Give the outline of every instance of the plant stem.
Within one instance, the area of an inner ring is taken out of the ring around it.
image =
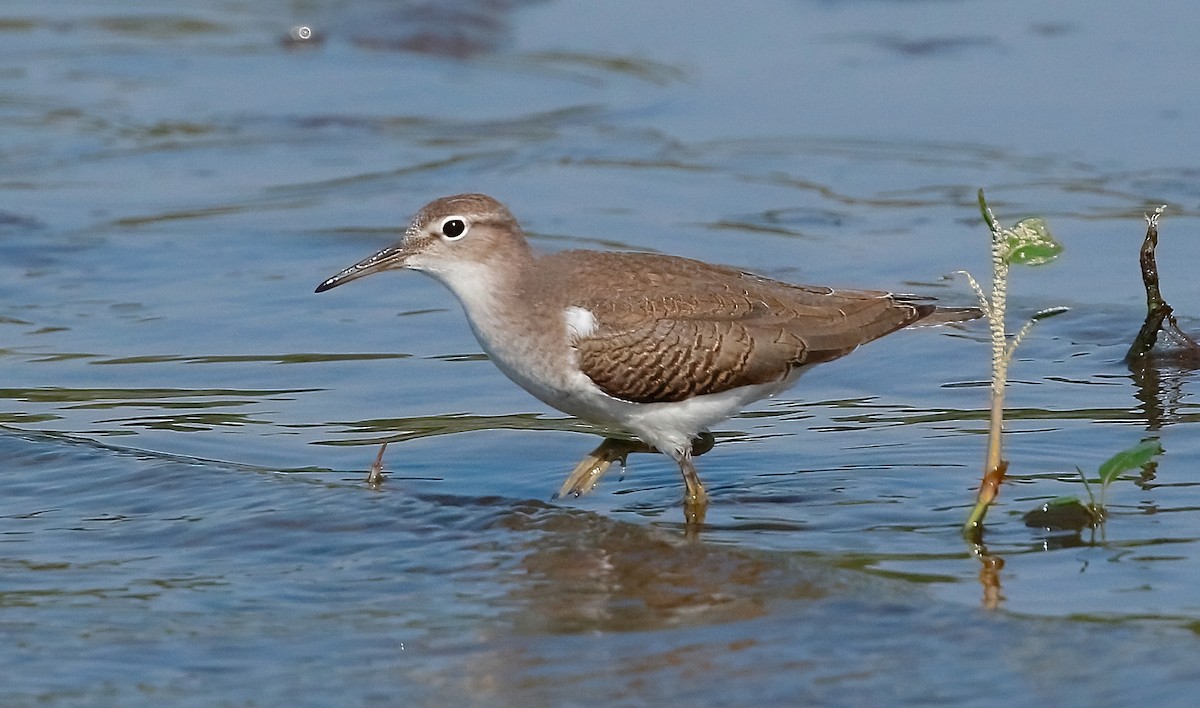
[[[988,444],[983,474],[975,505],[963,529],[964,536],[978,542],[982,531],[982,523],[988,509],[996,497],[1008,465],[1002,458],[1002,438],[1005,388],[1010,351],[1007,341],[1005,325],[1006,293],[1009,266],[1006,255],[1003,231],[987,204],[981,188],[978,195],[981,212],[992,233],[992,285],[991,298],[984,303],[990,330],[992,347],[992,377],[990,389],[990,408]]]
[[[1002,444],[1004,397],[1004,387],[1005,383],[1002,378],[998,383],[994,380],[992,384],[989,426],[988,447],[985,465],[985,474],[989,471],[997,469],[1002,461]]]
[[[981,189],[979,195],[981,211],[992,233],[992,273],[991,306],[988,311],[992,348],[992,377],[990,389],[991,405],[990,411],[988,447],[984,471],[985,475],[999,468],[1001,462],[1004,403],[1008,363],[1008,353],[1005,322],[1007,287],[1009,265],[1005,257],[1005,246],[1002,229],[984,200]]]

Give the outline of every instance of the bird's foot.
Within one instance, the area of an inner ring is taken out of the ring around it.
[[[597,448],[584,457],[569,475],[555,497],[561,497],[569,494],[577,497],[587,493],[593,489],[600,479],[609,469],[613,462],[620,462],[624,470],[628,454],[632,452],[655,452],[654,448],[639,441],[632,441],[613,438],[606,438]]]
[[[620,462],[624,471],[628,455],[633,452],[659,452],[654,447],[642,442],[607,437],[598,447],[583,458],[570,474],[554,498],[570,495],[578,497],[591,491],[614,462]],[[691,458],[706,453],[714,447],[715,439],[710,432],[702,432],[691,443],[691,448],[679,463],[686,487],[684,502],[685,523],[690,531],[694,532],[703,526],[708,500],[707,493],[691,462]]]

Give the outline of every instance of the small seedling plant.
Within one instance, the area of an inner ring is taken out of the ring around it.
[[[1024,219],[1009,227],[1001,227],[985,199],[981,188],[977,194],[980,211],[991,232],[992,287],[990,298],[974,277],[963,271],[979,300],[990,329],[992,349],[992,376],[990,390],[989,436],[983,476],[975,505],[962,531],[969,538],[977,538],[981,532],[984,516],[997,495],[1007,469],[1007,462],[1001,457],[1005,391],[1008,367],[1016,348],[1037,321],[1068,311],[1064,306],[1038,311],[1013,337],[1009,337],[1005,324],[1009,270],[1012,265],[1038,266],[1052,262],[1062,251],[1062,247],[1051,235],[1045,221],[1039,218]]]

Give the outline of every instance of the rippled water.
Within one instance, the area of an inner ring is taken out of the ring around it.
[[[1148,208],[1168,203],[1159,255],[1165,293],[1190,331],[1200,331],[1197,261],[1197,81],[1191,4],[1162,1],[1096,11],[1085,2],[771,2],[725,7],[690,3],[466,2],[206,2],[150,9],[139,3],[10,2],[0,23],[0,342],[0,611],[3,705],[533,704],[810,702],[845,705],[1182,703],[1196,689],[1198,437],[1195,370],[1167,358],[1135,376],[1120,361],[1145,309],[1136,260]],[[1013,321],[1054,304],[1073,308],[1033,330],[1012,365],[1007,446],[1011,476],[988,520],[985,548],[1005,565],[989,575],[959,535],[983,465],[988,345],[982,326],[905,331],[809,373],[799,387],[721,426],[716,448],[697,461],[713,502],[698,538],[684,533],[677,468],[664,456],[640,455],[582,499],[551,500],[567,471],[597,442],[590,428],[541,406],[487,363],[447,292],[419,275],[382,275],[317,297],[318,281],[388,243],[423,202],[448,192],[487,191],[508,202],[540,248],[628,248],[684,254],[800,281],[923,292],[960,305],[974,297],[955,270],[986,271],[988,238],[973,201],[980,186],[1004,221],[1042,214],[1067,249],[1056,265],[1013,272]],[[1127,475],[1107,490],[1111,518],[1102,530],[1073,533],[1026,527],[1022,515],[1058,495],[1086,496],[1077,473],[1150,436],[1165,448],[1154,469]],[[369,489],[364,474],[380,442],[390,441],[387,483]],[[308,42],[287,39],[302,24],[316,31]]]

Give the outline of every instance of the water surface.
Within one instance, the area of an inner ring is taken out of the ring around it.
[[[1136,257],[1147,209],[1167,203],[1159,255],[1165,293],[1192,332],[1200,331],[1197,280],[1197,81],[1190,4],[1164,1],[1096,11],[1085,2],[768,2],[725,8],[679,3],[208,2],[150,9],[139,3],[14,2],[0,25],[0,366],[0,609],[5,705],[543,704],[787,701],[844,705],[1182,702],[1196,690],[1197,523],[1195,370],[1168,359],[1135,376],[1120,361],[1144,314]],[[597,441],[588,427],[545,408],[502,377],[482,355],[450,295],[420,275],[382,275],[317,297],[320,280],[397,238],[408,217],[429,198],[461,191],[489,191],[509,204],[539,248],[616,248],[678,253],[799,281],[922,292],[959,305],[974,297],[956,270],[986,274],[988,238],[973,201],[981,186],[1004,221],[1041,214],[1067,249],[1056,265],[1013,273],[1013,322],[1054,304],[1073,308],[1031,332],[1012,365],[1007,451],[1013,475],[988,519],[986,550],[1005,564],[991,576],[959,534],[983,465],[988,347],[982,326],[905,331],[808,374],[799,387],[721,426],[718,447],[697,461],[713,502],[700,537],[684,534],[677,468],[663,456],[638,455],[583,499],[551,500],[565,474]],[[1086,496],[1075,467],[1092,473],[1109,455],[1151,436],[1165,448],[1153,470],[1126,475],[1108,490],[1109,523],[1080,533],[1026,527],[1024,513],[1059,495]],[[388,441],[390,479],[378,490],[363,483],[378,443]],[[302,24],[317,32],[309,42],[287,39]]]

